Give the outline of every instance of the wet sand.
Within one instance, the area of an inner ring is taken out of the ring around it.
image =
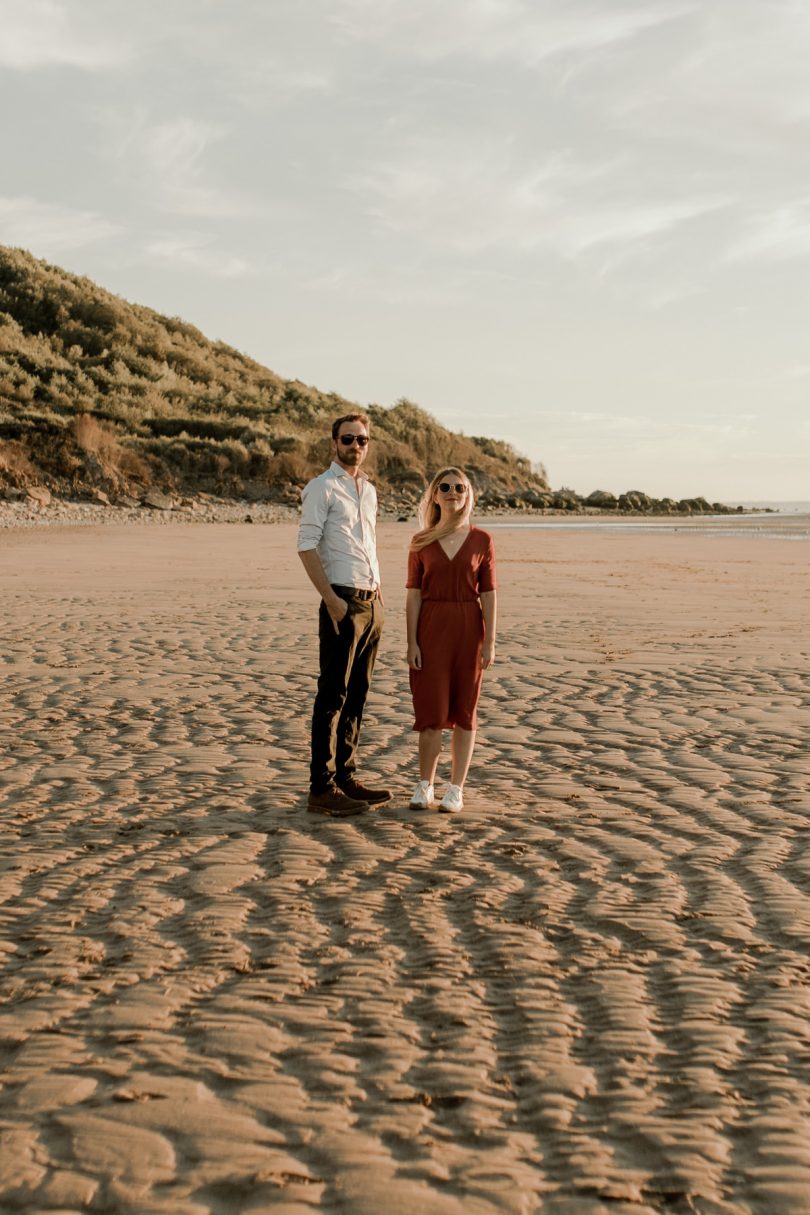
[[[315,597],[294,554],[293,525],[11,530],[0,535],[0,1211],[390,1215],[744,1215],[810,1212],[810,546],[741,536],[497,530],[502,626],[497,664],[485,677],[480,742],[461,816],[408,811],[415,770],[404,651],[402,572],[409,527],[386,523],[380,538],[389,618],[363,736],[363,773],[390,781],[396,797],[382,809],[342,823],[305,813],[308,724],[316,666]]]

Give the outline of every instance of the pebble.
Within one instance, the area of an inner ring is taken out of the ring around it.
[[[240,501],[187,499],[174,501],[163,495],[151,495],[155,500],[154,505],[107,505],[98,501],[77,501],[52,498],[46,506],[30,500],[0,502],[0,529],[36,528],[60,526],[88,526],[134,524],[150,525],[218,523],[275,523],[297,521],[299,514],[297,508],[281,504]],[[158,505],[157,497],[164,500]]]

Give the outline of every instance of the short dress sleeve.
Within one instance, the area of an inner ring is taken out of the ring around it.
[[[410,551],[408,558],[408,564],[406,584],[406,589],[421,589],[424,575],[424,564],[421,551]]]
[[[478,571],[478,594],[497,590],[497,582],[494,546],[491,536],[486,533],[486,545]]]

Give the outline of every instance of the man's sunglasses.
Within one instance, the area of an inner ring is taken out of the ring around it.
[[[458,494],[466,493],[466,486],[461,483],[452,484],[447,482],[442,482],[438,485],[438,489],[442,494],[447,494],[454,490]]]
[[[369,444],[369,436],[365,435],[341,435],[339,438],[340,443],[344,446],[348,447],[356,442],[362,449]]]

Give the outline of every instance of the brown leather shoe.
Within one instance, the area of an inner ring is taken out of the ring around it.
[[[336,788],[332,787],[321,793],[314,793],[310,792],[307,805],[309,811],[318,812],[331,817],[344,818],[358,814],[368,809],[367,801],[347,796]]]
[[[386,789],[376,789],[365,786],[353,778],[348,778],[339,785],[342,792],[350,798],[357,799],[369,804],[378,804],[390,800],[391,792]]]

